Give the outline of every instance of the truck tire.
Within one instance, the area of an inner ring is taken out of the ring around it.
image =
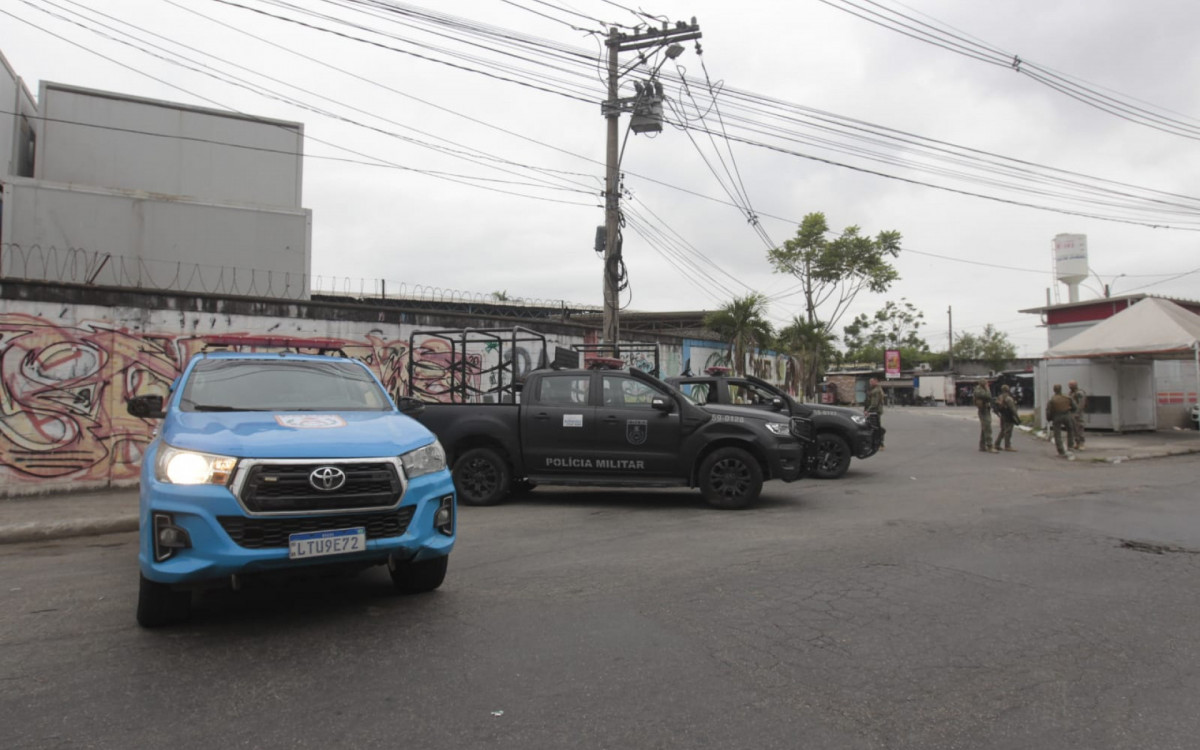
[[[763,484],[762,470],[755,458],[745,450],[734,447],[724,447],[714,451],[701,462],[698,476],[701,493],[707,503],[716,509],[733,510],[746,508],[758,498]]]
[[[155,628],[187,620],[190,616],[192,592],[187,590],[178,591],[165,584],[152,581],[139,574],[139,591],[136,617],[139,625],[144,628]]]
[[[389,570],[394,587],[400,594],[417,594],[430,592],[440,587],[444,580],[448,566],[448,555],[417,562],[399,563]]]
[[[814,477],[822,479],[836,479],[842,477],[848,469],[851,459],[851,452],[846,440],[836,433],[824,432],[817,435],[817,442],[818,459]]]
[[[509,491],[510,473],[508,465],[495,450],[488,448],[474,448],[463,453],[455,463],[452,471],[453,481],[458,493],[458,499],[467,505],[480,506],[494,505],[502,500]]]

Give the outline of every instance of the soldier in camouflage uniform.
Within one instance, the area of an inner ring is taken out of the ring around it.
[[[1073,404],[1070,398],[1062,394],[1062,386],[1056,383],[1053,387],[1053,394],[1047,404],[1045,413],[1047,424],[1051,426],[1057,451],[1060,457],[1067,457],[1071,455],[1063,448],[1062,432],[1066,431],[1069,445],[1072,441],[1073,426],[1072,421],[1072,410]]]
[[[993,398],[985,382],[976,383],[973,393],[973,401],[978,413],[980,424],[980,439],[979,450],[985,452],[999,452],[992,446],[992,422],[991,417]]]
[[[884,396],[883,391],[876,378],[871,378],[869,382],[870,387],[867,394],[864,412],[869,421],[873,424],[879,425],[880,431],[880,443],[879,448],[881,451],[885,447],[883,441],[886,430],[882,428],[881,417],[884,406]]]
[[[1011,452],[1017,451],[1010,445],[1014,426],[1019,420],[1016,401],[1010,394],[1010,389],[1008,385],[1002,385],[1000,394],[995,401],[995,410],[1000,418],[1000,427],[999,434],[995,442],[995,449]]]
[[[1084,428],[1084,412],[1087,402],[1087,393],[1080,388],[1074,379],[1068,382],[1069,392],[1068,396],[1072,402],[1072,411],[1073,435],[1071,447],[1076,450],[1083,450],[1085,441]]]

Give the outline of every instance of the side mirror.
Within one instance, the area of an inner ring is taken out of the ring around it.
[[[160,395],[144,395],[142,396],[136,396],[128,400],[126,405],[127,411],[132,416],[145,419],[151,419],[162,418],[166,415],[163,409],[163,397]]]
[[[651,401],[651,407],[656,410],[665,413],[669,413],[673,411],[674,407],[674,401],[670,399],[660,396],[654,396]]]
[[[776,396],[771,399],[771,406],[774,411],[780,411],[784,410],[785,406],[784,400],[780,397]]]
[[[403,413],[411,417],[415,417],[423,412],[425,405],[421,400],[412,397],[405,396],[398,398],[397,405],[398,409]]]

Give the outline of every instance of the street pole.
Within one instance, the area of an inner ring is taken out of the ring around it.
[[[662,28],[624,34],[615,27],[610,28],[605,43],[608,49],[608,82],[607,99],[602,104],[602,112],[606,119],[605,231],[603,283],[602,343],[608,346],[612,356],[619,356],[619,308],[620,282],[623,269],[621,240],[619,119],[622,111],[635,114],[631,129],[635,132],[661,132],[661,112],[662,88],[656,79],[658,67],[654,69],[645,87],[638,83],[638,97],[619,98],[620,69],[619,53],[637,51],[645,61],[643,49],[666,47],[663,62],[676,57],[684,51],[679,43],[702,37],[694,18],[691,23],[678,22],[673,26],[663,23]]]
[[[603,282],[603,314],[602,341],[612,347],[611,356],[618,356],[619,330],[618,310],[619,306],[619,295],[618,282],[621,259],[618,245],[619,229],[619,156],[618,152],[620,108],[618,104],[619,50],[619,30],[613,26],[608,35],[608,100],[610,107],[606,113],[607,129],[605,198],[605,236]]]
[[[948,306],[949,330],[949,347],[948,351],[949,357],[949,368],[952,372],[954,368],[953,347],[953,335],[952,312],[952,306]]]

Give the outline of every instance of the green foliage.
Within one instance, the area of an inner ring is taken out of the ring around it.
[[[900,276],[888,260],[899,256],[901,236],[897,231],[882,231],[874,238],[863,236],[857,226],[849,226],[835,239],[827,239],[829,228],[823,213],[815,212],[805,216],[794,237],[768,252],[768,259],[776,273],[790,274],[799,281],[804,300],[804,339],[807,348],[788,351],[797,355],[803,366],[802,381],[806,395],[815,396],[815,386],[824,367],[837,356],[834,349],[832,330],[860,292],[884,293]]]
[[[990,323],[984,327],[983,333],[977,336],[970,333],[957,334],[952,348],[955,359],[969,359],[983,361],[993,370],[1001,370],[1007,362],[1016,358],[1017,353],[1016,348],[1009,340],[1007,334],[994,328]]]
[[[811,324],[818,322],[818,310],[832,304],[832,308],[820,316],[827,331],[832,329],[858,293],[865,290],[875,293],[885,292],[900,276],[888,260],[899,256],[901,235],[895,231],[882,231],[874,238],[861,235],[858,226],[846,227],[840,236],[832,240],[825,238],[829,231],[824,213],[814,212],[805,216],[794,237],[786,241],[783,246],[768,251],[768,258],[775,272],[793,275],[800,281],[805,303],[806,320]]]
[[[735,373],[744,376],[747,353],[756,348],[764,348],[770,345],[774,337],[771,324],[764,318],[768,300],[761,294],[752,293],[745,297],[736,298],[719,310],[706,315],[704,321],[705,327],[722,337],[729,345],[729,354]]]
[[[781,330],[776,340],[776,348],[791,355],[799,365],[794,373],[795,381],[787,384],[789,389],[808,394],[815,393],[817,373],[828,368],[840,355],[835,346],[836,339],[826,328],[822,322],[809,323],[799,316],[795,316],[789,325]]]
[[[900,349],[903,357],[907,349],[910,355],[928,351],[928,345],[919,334],[920,327],[924,324],[922,313],[903,297],[899,304],[889,301],[871,316],[860,314],[844,330],[844,340],[846,348],[846,358],[851,361],[883,361],[882,352],[888,349]],[[914,360],[905,358],[901,361],[911,362]]]
[[[510,301],[510,297],[508,295],[507,290],[501,290],[499,291],[493,291],[491,294],[492,299],[495,301]]]

